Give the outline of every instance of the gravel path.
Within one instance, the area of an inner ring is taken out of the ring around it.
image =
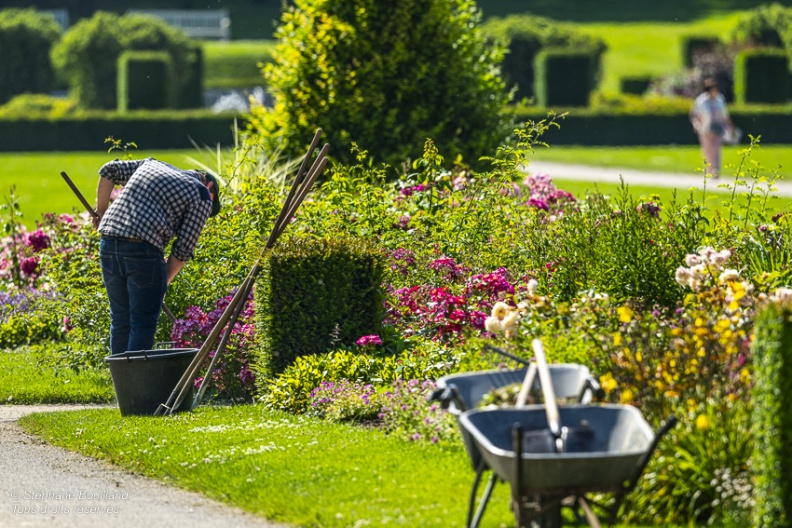
[[[0,528],[94,528],[150,528],[182,526],[214,528],[238,527],[243,528],[275,528],[280,526],[209,499],[199,494],[185,491],[127,472],[102,461],[82,456],[47,444],[37,437],[26,433],[15,421],[22,416],[32,412],[89,408],[85,405],[59,405],[19,406],[0,405]]]
[[[550,162],[530,161],[528,165],[528,171],[532,173],[545,173],[553,178],[608,183],[618,183],[622,177],[628,185],[656,187],[675,187],[682,190],[686,190],[692,187],[702,188],[704,181],[703,175],[692,172],[688,174],[648,171],[642,171],[633,169],[598,167]],[[779,181],[775,185],[779,197],[792,197],[792,182]],[[717,190],[718,183],[726,183],[733,184],[734,178],[728,174],[723,176],[718,180],[708,180],[707,189]],[[745,191],[745,188],[740,188],[738,192]]]

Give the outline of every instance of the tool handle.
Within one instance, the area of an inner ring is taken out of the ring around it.
[[[541,386],[543,394],[549,429],[556,438],[561,438],[561,424],[559,411],[549,369],[543,347],[542,342],[538,339],[533,339],[532,346],[536,360]]]
[[[535,363],[531,363],[528,367],[526,373],[521,389],[516,402],[516,407],[524,407],[527,401],[528,396],[533,385],[536,376],[537,368]]]
[[[83,205],[93,218],[97,219],[100,217],[82,194],[65,171],[61,171],[61,175],[71,189]]]

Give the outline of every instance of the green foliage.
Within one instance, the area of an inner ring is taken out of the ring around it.
[[[546,18],[529,14],[521,14],[489,19],[482,27],[482,31],[505,48],[506,52],[501,67],[507,87],[514,90],[513,100],[534,99],[537,94],[535,90],[535,73],[534,60],[538,53],[547,47],[556,47],[580,51],[591,51],[595,61],[593,72],[595,82],[599,80],[601,66],[600,61],[606,47],[602,40],[579,31],[570,25]]]
[[[377,355],[341,350],[334,351],[326,354],[299,356],[277,376],[273,378],[265,378],[260,381],[259,398],[267,408],[283,410],[295,413],[305,413],[310,409],[311,393],[324,382],[338,382],[344,380],[361,384],[386,384],[399,380],[418,380],[439,378],[447,370],[450,359],[450,353],[440,347],[426,343],[408,351],[404,351],[397,354]]]
[[[595,86],[594,74],[596,57],[590,52],[557,48],[547,48],[538,53],[534,59],[535,81],[534,91],[536,95],[538,105],[542,107],[562,107],[587,106],[589,102],[589,97]]]
[[[755,366],[755,381],[752,391],[754,410],[751,425],[751,435],[754,439],[753,469],[754,473],[754,496],[755,504],[751,520],[754,527],[787,527],[792,521],[792,484],[787,476],[792,470],[792,457],[789,450],[792,428],[792,362],[789,357],[792,352],[792,323],[788,306],[772,303],[758,314],[756,322],[756,332],[752,348]]]
[[[118,76],[117,95],[119,112],[123,113],[130,110],[145,109],[163,109],[172,106],[172,94],[171,87],[174,80],[171,74],[171,63],[169,55],[163,52],[145,52],[131,51],[122,53],[119,57],[117,66]]]
[[[67,116],[73,115],[77,113],[76,102],[72,99],[67,99],[41,94],[23,94],[14,97],[8,101],[5,105],[0,106],[0,118],[6,119],[35,118],[61,118]]]
[[[175,91],[180,94],[184,84],[190,80],[190,58],[191,48],[186,35],[157,18],[138,14],[117,15],[112,13],[98,11],[89,19],[79,20],[52,50],[52,62],[68,82],[72,96],[85,108],[111,109],[117,107],[117,64],[119,56],[125,51],[165,51],[171,56]]]
[[[14,315],[0,322],[0,348],[5,349],[16,348],[25,345],[58,341],[62,338],[61,319],[56,313],[34,311],[29,313]]]
[[[51,90],[54,84],[54,73],[49,57],[51,48],[61,35],[60,27],[51,16],[37,12],[34,8],[28,9],[0,9],[0,50],[3,50],[3,65],[0,69],[0,104],[6,103],[13,96],[24,92],[45,93]]]
[[[782,50],[756,49],[742,51],[737,55],[735,63],[735,97],[737,102],[742,104],[751,103],[784,103],[790,99],[790,88],[792,84],[792,77],[789,70],[787,52]]]
[[[353,142],[371,152],[375,161],[396,164],[420,154],[415,150],[428,136],[445,152],[453,156],[462,155],[473,164],[505,138],[502,113],[508,98],[496,67],[500,59],[500,51],[487,45],[478,27],[480,15],[471,0],[409,0],[396,3],[370,0],[345,0],[338,2],[323,0],[298,0],[293,7],[286,7],[277,35],[280,41],[273,64],[266,67],[265,77],[276,101],[274,109],[257,108],[253,112],[253,128],[269,148],[282,144],[286,156],[294,156],[308,144],[318,126],[323,129],[336,159],[348,162],[353,159],[349,152]]]
[[[635,491],[627,496],[624,508],[626,522],[670,526],[684,523],[689,526],[747,526],[752,507],[751,490],[752,483],[748,465],[753,443],[749,429],[751,421],[750,412],[745,402],[731,403],[727,400],[718,402],[709,400],[689,407],[680,405],[676,412],[679,422],[660,443]]]
[[[740,44],[752,46],[782,48],[789,47],[792,25],[792,15],[788,8],[778,3],[771,4],[763,4],[749,11],[738,23],[732,32],[732,40]]]
[[[268,255],[256,292],[258,338],[260,342],[260,368],[271,375],[280,373],[299,356],[323,353],[340,346],[349,346],[362,336],[380,333],[383,319],[383,300],[382,281],[384,265],[380,251],[373,245],[361,239],[334,238],[321,240],[297,239],[280,244]]]

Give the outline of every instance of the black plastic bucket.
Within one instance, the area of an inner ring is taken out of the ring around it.
[[[195,347],[187,349],[174,349],[131,351],[106,357],[105,361],[109,367],[121,415],[153,415],[160,405],[166,402],[198,351]],[[183,401],[173,412],[186,411],[190,409],[193,399],[193,384],[191,379],[188,391]]]

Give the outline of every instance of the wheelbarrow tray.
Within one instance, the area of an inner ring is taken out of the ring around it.
[[[451,397],[447,410],[458,418],[464,411],[474,409],[479,406],[483,398],[492,390],[523,382],[527,368],[520,369],[492,370],[471,372],[448,375],[440,378],[437,382],[438,389],[455,387],[458,401]],[[557,398],[566,399],[591,399],[591,392],[586,389],[590,387],[591,373],[586,366],[575,364],[554,364],[549,366],[551,377]],[[470,459],[473,469],[478,469],[481,459],[478,449],[469,432],[460,426],[460,431],[466,451]],[[541,394],[540,384],[537,376],[531,389],[531,394]]]
[[[516,470],[516,459],[513,442],[513,426],[519,423],[524,432],[548,430],[545,408],[539,404],[517,409],[472,410],[462,413],[459,418],[460,427],[467,431],[477,451],[488,465],[497,475],[523,494],[570,496],[595,492],[612,493],[623,491],[640,476],[643,466],[642,461],[652,451],[655,433],[636,408],[628,405],[573,405],[560,408],[561,423],[569,427],[578,426],[584,419],[593,432],[593,438],[587,443],[585,452],[540,453],[523,451],[520,470]],[[521,482],[514,481],[519,473]]]
[[[455,386],[465,408],[461,409],[453,399],[450,403],[449,410],[452,414],[458,415],[464,411],[476,408],[482,400],[491,390],[515,384],[521,384],[524,380],[527,368],[518,369],[491,370],[461,373],[444,376],[437,381],[438,389]],[[591,379],[591,374],[588,368],[582,365],[574,364],[554,364],[549,366],[553,385],[558,398],[573,398],[577,399],[583,397]],[[538,376],[532,385],[531,394],[540,395],[541,391]]]

